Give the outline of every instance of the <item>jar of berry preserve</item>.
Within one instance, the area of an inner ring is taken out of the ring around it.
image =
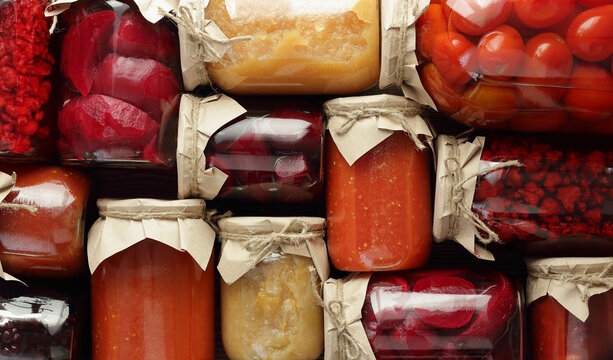
[[[420,58],[419,72],[421,83],[417,79],[407,86],[414,90],[426,88],[438,109],[460,123],[476,128],[524,131],[604,134],[613,135],[613,81],[611,62],[613,35],[613,5],[608,1],[578,1],[550,2],[499,0],[459,0],[455,1],[433,1],[417,23],[417,54],[406,58]]]
[[[146,20],[132,2],[95,0],[77,2],[61,15],[66,31],[62,46],[62,72],[64,77],[63,104],[58,119],[59,135],[58,148],[63,162],[70,165],[149,166],[172,165],[176,143],[176,124],[180,94],[182,87],[179,77],[178,41],[175,28],[166,20],[153,24]]]
[[[165,359],[213,359],[215,339],[214,300],[214,272],[212,258],[215,233],[203,219],[205,203],[201,199],[170,201],[146,199],[113,200],[101,198],[98,202],[100,217],[90,230],[88,240],[88,257],[91,274],[92,330],[92,359],[148,359],[161,357]]]
[[[54,138],[56,123],[58,96],[57,82],[52,74],[56,64],[57,46],[49,32],[52,22],[44,16],[45,0],[5,0],[0,2],[0,161],[38,161],[51,159],[54,154]]]
[[[262,359],[291,360],[296,359],[313,360],[319,358],[323,347],[323,311],[317,300],[320,282],[327,280],[329,268],[324,236],[325,220],[321,218],[303,217],[290,218],[278,217],[230,217],[219,221],[222,249],[218,268],[221,275],[221,323],[223,344],[229,359],[235,360]]]
[[[431,158],[427,143],[433,137],[428,124],[420,115],[420,106],[402,97],[386,95],[333,99],[323,106],[329,118],[328,127],[330,131],[326,148],[326,198],[328,229],[328,248],[331,260],[336,268],[346,271],[374,271],[397,270],[420,267],[428,261],[431,245],[431,192],[430,188]]]
[[[250,98],[234,100],[222,94],[202,99],[189,95],[182,95],[177,157],[179,197],[195,196],[210,199],[214,197],[264,202],[301,203],[315,200],[323,193],[323,121],[320,108],[311,102],[295,99]]]
[[[326,360],[350,358],[375,360],[396,359],[524,359],[523,304],[521,289],[504,275],[496,271],[483,271],[452,269],[448,270],[433,270],[352,274],[344,280],[329,279],[324,285]]]
[[[544,135],[536,136],[492,134],[484,137],[464,138],[441,136],[437,139],[437,155],[438,167],[434,216],[434,236],[436,240],[453,239],[479,257],[493,259],[492,251],[511,250],[537,256],[613,256],[613,152],[608,138],[592,136],[587,139],[569,135],[548,136]]]
[[[531,358],[535,360],[552,359],[613,359],[613,345],[610,341],[613,337],[613,258],[547,258],[526,260],[528,270],[527,291],[527,299],[531,332]]]
[[[90,181],[85,175],[78,171],[66,168],[50,166],[33,166],[4,164],[0,166],[0,170],[14,176],[1,175],[9,181],[10,187],[5,187],[1,194],[4,201],[0,201],[0,259],[3,269],[13,275],[21,277],[65,278],[74,277],[82,273],[85,267],[85,243],[84,239],[85,213],[90,187]]]

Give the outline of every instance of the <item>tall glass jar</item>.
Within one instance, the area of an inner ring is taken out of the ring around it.
[[[66,168],[49,166],[21,166],[1,165],[0,170],[8,174],[16,172],[16,183],[5,199],[0,204],[0,260],[5,271],[16,276],[43,277],[73,277],[82,273],[85,267],[85,214],[90,188],[90,181],[85,175],[78,171]]]
[[[379,74],[379,9],[377,0],[362,0],[346,2],[338,2],[299,0],[256,1],[235,0],[211,0],[206,10],[207,19],[212,20],[228,38],[247,36],[248,40],[234,42],[220,62],[207,63],[207,69],[213,83],[228,92],[235,94],[275,94],[279,95],[294,94],[349,94],[361,92],[376,84]]]
[[[49,30],[51,26],[51,20],[46,18],[43,11],[47,2],[43,0],[1,0],[0,5],[0,160],[10,161],[49,160],[54,156],[54,139],[58,99],[54,94],[60,93],[54,88],[55,82],[51,72],[55,68],[57,51],[55,41],[51,41]]]
[[[144,199],[113,201],[103,199],[98,202],[102,218],[95,223],[89,235],[88,256],[90,261],[92,306],[92,358],[96,360],[109,359],[175,360],[190,359],[214,359],[215,325],[214,316],[214,273],[213,264],[210,260],[215,236],[213,230],[202,219],[204,201],[196,200],[167,201]]]
[[[58,147],[63,162],[74,165],[101,164],[112,166],[155,166],[172,164],[176,143],[176,123],[180,94],[182,87],[178,74],[178,41],[175,29],[165,20],[153,25],[144,19],[135,4],[131,2],[97,0],[78,2],[61,15],[67,29],[63,39],[62,52],[62,71],[65,79],[62,108],[58,121],[60,136]]]

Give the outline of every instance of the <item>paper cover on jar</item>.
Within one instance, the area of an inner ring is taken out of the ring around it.
[[[326,246],[324,241],[325,233],[325,219],[314,217],[231,217],[219,220],[220,236],[222,243],[221,254],[218,269],[224,281],[229,285],[235,282],[270,254],[280,250],[285,253],[312,258],[317,273],[323,282],[327,279],[330,271]]]
[[[2,202],[11,191],[16,182],[16,174],[9,175],[2,172],[0,172],[0,210],[3,206]],[[23,282],[16,278],[4,272],[0,263],[0,278],[1,278],[7,281],[16,281]]]
[[[329,279],[324,282],[323,289],[324,297],[323,301],[324,311],[325,347],[325,360],[348,359],[375,360],[375,356],[372,350],[362,323],[362,308],[364,304],[371,273],[354,273],[343,279]]]
[[[391,85],[401,86],[405,96],[422,104],[437,108],[421,83],[417,68],[419,63],[417,57],[416,30],[415,21],[427,10],[430,0],[381,0],[381,71],[378,85],[382,89]]]
[[[247,111],[235,101],[226,95],[216,95],[205,98],[200,98],[186,94],[181,99],[178,130],[177,151],[178,195],[180,199],[192,196],[201,197],[207,199],[213,199],[219,192],[228,176],[217,168],[206,168],[206,158],[204,152],[208,142],[215,132],[228,123]]]
[[[131,199],[125,200],[101,199],[97,201],[100,217],[89,230],[87,252],[91,274],[106,259],[146,239],[154,240],[169,246],[177,250],[189,253],[200,267],[205,271],[210,259],[215,241],[215,232],[204,219],[205,201],[198,199],[181,200]]]
[[[589,316],[589,310],[588,303],[591,296],[597,295],[613,289],[613,258],[609,257],[593,258],[569,258],[526,259],[528,273],[526,295],[526,300],[528,304],[544,296],[548,295],[552,297],[578,319],[585,322]]]
[[[179,7],[179,0],[135,0],[135,2],[139,8],[142,15],[151,23],[156,23],[165,16],[163,13],[173,11]],[[79,0],[51,0],[45,10],[45,15],[49,17],[52,16],[56,16],[67,10],[71,4],[76,2]]]
[[[370,96],[339,98],[328,101],[324,104],[324,109],[328,117],[328,128],[333,139],[339,150],[350,166],[358,159],[387,138],[395,131],[404,131],[412,138],[418,149],[426,149],[425,141],[432,148],[432,141],[434,134],[428,121],[421,116],[422,110],[421,105],[400,96],[386,95],[374,95]],[[421,135],[424,139],[418,139]]]

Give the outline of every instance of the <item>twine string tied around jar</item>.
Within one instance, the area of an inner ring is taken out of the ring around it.
[[[224,212],[226,213],[220,214],[217,209],[206,210],[204,220],[209,224],[216,234],[219,234],[221,230],[220,229],[218,225],[218,222],[222,219],[227,218],[233,216],[233,212],[229,211]]]
[[[459,226],[460,218],[462,217],[471,223],[478,230],[474,234],[480,242],[485,245],[492,243],[500,243],[500,237],[485,224],[472,210],[464,204],[465,192],[464,185],[473,179],[497,170],[512,167],[519,167],[523,166],[519,161],[513,160],[499,163],[493,166],[482,169],[465,178],[460,163],[460,156],[459,143],[457,138],[452,138],[450,150],[447,158],[444,162],[449,180],[451,185],[449,189],[450,193],[451,213],[450,231],[452,236],[457,235],[460,230]],[[485,232],[485,236],[481,234]]]
[[[426,145],[420,140],[418,134],[410,127],[408,119],[415,116],[425,114],[424,109],[422,105],[415,103],[411,103],[406,106],[398,107],[368,108],[362,108],[350,110],[344,109],[328,109],[326,112],[329,117],[339,117],[340,121],[332,123],[331,130],[340,135],[344,135],[359,121],[373,117],[377,118],[382,116],[400,125],[405,133],[410,136],[416,147],[420,150],[426,149]]]
[[[400,12],[402,19],[399,30],[398,44],[395,71],[395,85],[400,86],[404,79],[404,62],[406,54],[405,51],[406,46],[411,30],[409,22],[411,18],[415,19],[419,10],[419,1],[401,0],[400,3]],[[412,9],[409,10],[410,5],[412,5]]]
[[[562,283],[572,283],[585,286],[586,287],[600,287],[613,288],[613,261],[610,261],[602,271],[598,273],[580,274],[562,273],[564,274],[548,272],[538,272],[534,271],[529,273],[530,277],[547,280],[558,281]],[[586,302],[588,298],[588,294],[586,290],[582,289],[578,289],[582,292],[582,301]]]
[[[339,279],[334,280],[336,289],[336,297],[332,300],[325,302],[321,297],[318,285],[318,275],[316,269],[310,265],[309,270],[313,293],[317,302],[324,310],[328,315],[331,323],[337,334],[337,341],[339,356],[339,360],[356,360],[363,356],[367,358],[367,354],[363,347],[352,333],[348,329],[348,325],[345,316],[345,307],[343,285],[343,281]]]
[[[201,212],[197,212],[189,211],[185,208],[182,208],[174,210],[154,211],[146,211],[148,210],[141,211],[111,210],[101,210],[98,215],[103,218],[112,218],[126,220],[133,220],[137,221],[142,220],[149,220],[153,219],[160,220],[192,219],[203,219],[205,215]]]

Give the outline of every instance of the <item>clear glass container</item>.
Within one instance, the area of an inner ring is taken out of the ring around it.
[[[431,159],[428,150],[419,151],[409,136],[402,132],[396,132],[361,157],[350,167],[330,137],[326,146],[326,192],[328,249],[331,261],[337,269],[348,271],[385,271],[415,268],[425,265],[429,257],[432,240],[431,169]]]
[[[448,0],[444,1],[432,1],[427,11],[417,22],[417,48],[421,59],[420,74],[422,83],[440,110],[459,122],[472,127],[488,129],[509,129],[519,131],[613,134],[613,82],[611,56],[613,52],[613,5],[608,1],[576,1]]]
[[[78,171],[66,168],[49,166],[13,166],[4,164],[0,166],[0,171],[10,174],[14,171],[17,175],[16,184],[2,203],[27,206],[27,208],[0,208],[0,260],[5,271],[15,276],[42,277],[73,277],[82,273],[85,267],[84,235],[85,231],[85,214],[90,188],[90,181],[85,175]]]
[[[213,20],[227,37],[250,36],[250,40],[233,42],[231,47],[220,62],[207,64],[207,69],[213,83],[229,93],[254,95],[271,94],[281,95],[296,94],[349,94],[361,92],[375,85],[379,76],[379,9],[377,0],[326,1],[298,0],[257,1],[249,0],[211,0],[206,10],[207,18]]]
[[[92,328],[92,359],[97,360],[107,359],[162,360],[213,359],[215,339],[214,300],[214,268],[211,260],[205,272],[187,252],[181,252],[159,242],[146,239],[104,260],[91,276]]]
[[[370,280],[362,313],[362,322],[373,351],[377,360],[386,359],[524,359],[523,304],[521,289],[517,287],[504,275],[496,271],[452,270],[425,270],[412,272],[388,272],[374,273]]]
[[[221,281],[221,303],[222,337],[224,348],[229,359],[234,360],[262,359],[277,360],[313,360],[319,357],[323,348],[323,310],[315,300],[309,268],[315,265],[310,258],[288,254],[278,251],[269,256],[231,285]]]
[[[0,160],[17,162],[49,160],[53,157],[58,97],[53,94],[58,92],[55,86],[57,82],[52,74],[53,70],[57,70],[56,64],[57,46],[56,41],[52,41],[49,31],[52,19],[46,18],[43,11],[47,3],[42,0],[0,0]]]
[[[217,197],[264,202],[302,203],[311,201],[320,196],[323,191],[323,137],[324,131],[321,110],[312,103],[284,99],[280,104],[278,99],[256,99],[240,99],[240,104],[247,109],[247,113],[222,128],[212,136],[205,150],[207,161],[207,167],[216,167],[229,176]]]
[[[100,0],[77,2],[61,16],[67,30],[63,40],[61,65],[64,78],[63,104],[58,121],[60,136],[58,148],[63,162],[72,165],[147,166],[171,165],[176,147],[176,132],[178,108],[182,86],[179,76],[178,40],[175,29],[166,19],[153,25],[144,19],[135,4],[128,2]]]

